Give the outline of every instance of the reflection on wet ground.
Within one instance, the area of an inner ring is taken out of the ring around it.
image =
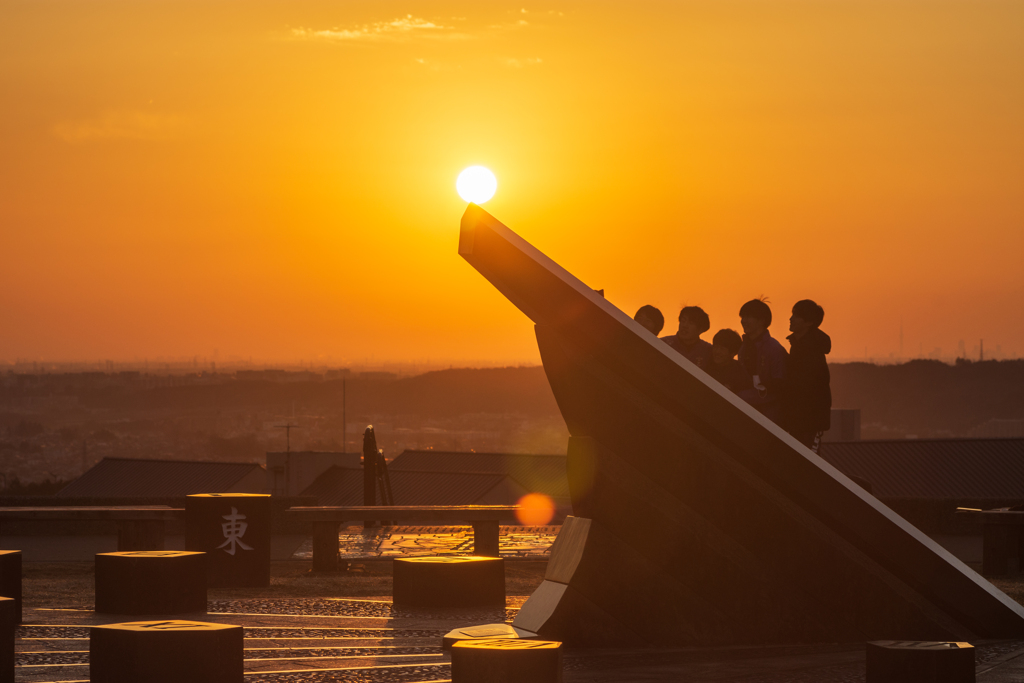
[[[443,554],[448,555],[471,555],[473,551],[473,531],[471,526],[388,526],[372,527],[365,530],[361,525],[342,528],[339,534],[339,546],[340,556],[345,559]],[[499,552],[502,557],[519,557],[545,559],[549,556],[551,545],[561,526],[501,526],[499,540]],[[312,540],[307,540],[293,554],[292,559],[312,559]]]

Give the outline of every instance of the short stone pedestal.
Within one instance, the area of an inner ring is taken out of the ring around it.
[[[186,550],[207,552],[207,573],[209,587],[265,587],[270,585],[270,563],[271,517],[270,496],[262,494],[224,493],[187,495],[185,507],[186,531]]]
[[[537,639],[537,634],[518,628],[506,623],[500,623],[465,627],[452,630],[445,635],[442,640],[442,650],[449,650],[457,642],[469,640],[478,640],[490,638],[519,639]]]
[[[22,555],[20,550],[0,550],[0,596],[11,598],[15,601],[15,624],[20,624],[22,620]]]
[[[14,645],[16,625],[16,601],[12,598],[0,597],[0,683],[14,683],[15,678],[14,659],[15,650]]]
[[[396,558],[393,562],[393,605],[404,607],[441,607],[448,608],[471,607],[505,607],[504,562],[502,558],[470,556],[436,556],[432,557]]]
[[[243,630],[241,626],[174,620],[120,623],[92,627],[90,638],[90,680],[94,683],[184,683],[240,683],[244,680],[243,663]]]
[[[562,683],[562,643],[554,641],[492,638],[488,639],[462,641],[454,644],[451,649],[451,683]]]
[[[959,642],[891,641],[875,641],[866,644],[866,683],[975,683],[975,652],[972,644]]]
[[[97,554],[95,562],[95,596],[96,612],[114,614],[145,615],[206,613],[207,597],[205,554],[198,552],[176,551],[134,551]]]

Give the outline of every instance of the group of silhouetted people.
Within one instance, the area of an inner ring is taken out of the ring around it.
[[[811,300],[801,300],[794,305],[790,319],[789,352],[767,331],[772,322],[772,310],[764,300],[756,299],[745,303],[739,310],[740,322],[744,332],[742,336],[732,329],[720,329],[709,343],[700,337],[711,328],[708,314],[698,306],[686,306],[680,311],[678,333],[660,338],[669,346],[786,430],[802,443],[817,452],[822,433],[829,429],[831,405],[830,376],[826,358],[831,349],[831,338],[819,329],[824,317],[823,308]],[[664,329],[664,316],[656,307],[647,305],[640,308],[633,318],[656,336]]]

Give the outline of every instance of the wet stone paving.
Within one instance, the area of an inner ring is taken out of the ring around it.
[[[364,531],[362,525],[342,528],[339,534],[339,553],[341,558],[348,559],[434,555],[473,555],[473,531],[471,526],[388,526],[372,527]],[[550,547],[561,526],[524,527],[520,526],[501,526],[499,533],[499,552],[502,557],[513,557],[545,559],[550,555]],[[297,549],[291,558],[299,560],[310,560],[312,556],[312,541],[308,540]]]
[[[257,599],[209,601],[207,616],[188,615],[193,619],[244,626],[245,676],[249,681],[324,683],[331,681],[366,683],[424,683],[450,681],[450,656],[441,649],[441,636],[459,626],[512,621],[526,596],[509,597],[505,609],[413,611],[395,608],[387,596],[363,599]],[[610,651],[567,650],[565,658],[566,683],[629,681],[672,681],[758,683],[862,683],[865,679],[863,645],[744,648],[657,648]],[[26,610],[26,624],[17,629],[16,680],[20,683],[88,683],[90,626],[127,620],[79,609],[57,610]],[[983,676],[986,668],[1015,657],[1024,657],[1024,640],[976,643],[979,682],[1007,680]]]
[[[450,655],[441,649],[441,639],[449,630],[466,626],[513,621],[528,596],[508,596],[505,608],[411,610],[394,606],[389,595],[361,598],[241,599],[208,601],[206,615],[192,614],[181,618],[243,626],[245,680],[255,682],[442,683],[451,679]],[[861,683],[865,682],[864,644],[837,645],[716,648],[655,648],[611,650],[565,650],[564,677],[565,683],[623,683],[633,681],[686,681],[694,683]],[[89,634],[94,625],[159,618],[106,616],[87,609],[33,609],[26,604],[25,623],[16,633],[16,683],[89,683]],[[471,531],[449,527],[393,527],[367,537],[357,532],[347,547],[348,557],[427,554],[461,548],[470,553]],[[1000,683],[1023,680],[998,673],[1024,661],[1024,640],[975,642],[979,683]],[[543,557],[553,537],[543,527],[502,535],[502,553],[511,558],[528,546]]]

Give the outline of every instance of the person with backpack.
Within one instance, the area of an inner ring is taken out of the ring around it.
[[[832,401],[830,389],[830,373],[826,359],[831,349],[831,337],[819,329],[824,317],[823,308],[812,300],[805,299],[797,302],[793,307],[788,339],[791,346],[786,369],[786,389],[783,401],[783,426],[794,437],[817,454],[822,434],[830,428],[830,416]]]

